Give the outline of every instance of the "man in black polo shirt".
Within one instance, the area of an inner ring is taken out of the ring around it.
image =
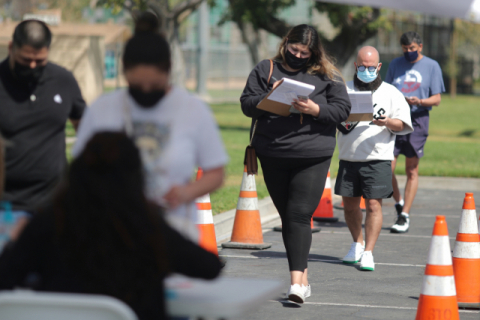
[[[0,64],[0,131],[4,138],[9,141],[9,146],[6,150],[5,167],[6,175],[4,195],[2,200],[11,203],[16,216],[34,212],[38,204],[45,200],[57,183],[67,163],[65,152],[65,130],[66,122],[69,118],[76,129],[85,108],[85,104],[78,85],[72,74],[63,68],[47,61],[52,36],[50,30],[42,21],[27,20],[20,23],[15,29],[12,41],[9,45],[9,57]]]

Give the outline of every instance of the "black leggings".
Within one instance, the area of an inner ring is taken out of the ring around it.
[[[258,155],[262,168],[265,182],[273,202],[279,213],[282,221],[282,235],[287,255],[290,271],[304,271],[307,267],[308,256],[311,245],[312,238],[311,229],[311,219],[313,214],[320,202],[323,192],[331,160],[331,157],[313,158],[277,158]]]

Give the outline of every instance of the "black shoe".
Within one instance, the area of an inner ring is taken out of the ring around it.
[[[396,208],[397,215],[401,215],[401,214],[403,210],[403,206],[397,203],[396,205],[395,203],[395,210]]]
[[[403,233],[408,232],[409,226],[409,218],[406,216],[402,214],[399,214],[395,223],[391,228],[390,232],[393,233]]]

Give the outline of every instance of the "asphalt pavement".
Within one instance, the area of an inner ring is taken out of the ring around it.
[[[289,319],[411,319],[415,318],[434,223],[436,215],[446,215],[452,251],[454,244],[465,193],[473,190],[458,191],[464,183],[458,182],[453,190],[435,189],[435,183],[428,187],[419,188],[411,213],[411,223],[409,232],[405,234],[390,234],[389,227],[393,224],[395,217],[394,201],[390,199],[384,201],[383,211],[384,217],[382,231],[373,253],[376,265],[374,272],[359,271],[359,265],[345,265],[340,261],[348,251],[352,240],[344,219],[342,210],[334,209],[334,215],[340,219],[337,223],[315,223],[322,228],[320,233],[313,234],[313,240],[309,258],[309,279],[312,289],[312,296],[303,304],[292,303],[285,300],[289,284],[289,274],[285,251],[280,233],[272,230],[273,226],[278,225],[279,219],[264,226],[264,241],[273,244],[270,249],[259,251],[231,249],[222,249],[219,254],[227,261],[224,271],[224,276],[272,279],[281,280],[285,289],[277,298],[264,303],[261,307],[235,319],[263,319]],[[480,310],[460,310],[461,320],[480,319]],[[480,207],[480,190],[475,193],[478,214]]]

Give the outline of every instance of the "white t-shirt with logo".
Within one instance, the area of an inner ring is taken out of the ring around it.
[[[190,181],[197,167],[201,167],[205,171],[224,166],[228,161],[228,157],[221,139],[217,125],[208,106],[200,100],[181,88],[173,86],[169,93],[155,106],[148,109],[140,107],[125,90],[119,90],[102,96],[93,103],[83,116],[72,153],[75,158],[81,153],[89,139],[96,133],[102,131],[125,131],[128,122],[133,130],[133,136],[141,155],[144,166],[147,197],[160,205],[164,205],[163,196],[174,186],[186,185]],[[186,236],[193,240],[197,240],[198,234],[195,226],[196,220],[196,207],[194,202],[187,205],[182,205],[175,209],[167,209],[166,216],[171,225]]]
[[[429,57],[423,56],[423,58],[414,63],[409,62],[403,57],[399,57],[391,61],[386,75],[385,82],[392,84],[406,96],[410,97],[415,96],[421,99],[426,99],[434,95],[445,92],[445,89],[443,81],[442,71],[438,63]],[[410,108],[412,113],[423,112],[426,110],[432,110],[432,107],[425,107],[414,105]]]
[[[348,135],[338,131],[337,141],[339,149],[339,159],[354,162],[363,162],[377,160],[394,160],[394,155],[395,135],[405,135],[413,132],[410,113],[410,109],[402,93],[395,87],[383,81],[379,88],[373,93],[374,117],[386,116],[392,119],[398,119],[405,123],[404,131],[396,132],[392,131],[385,126],[378,126],[369,121],[361,121]],[[347,92],[360,91],[354,87],[353,81],[347,82]]]

